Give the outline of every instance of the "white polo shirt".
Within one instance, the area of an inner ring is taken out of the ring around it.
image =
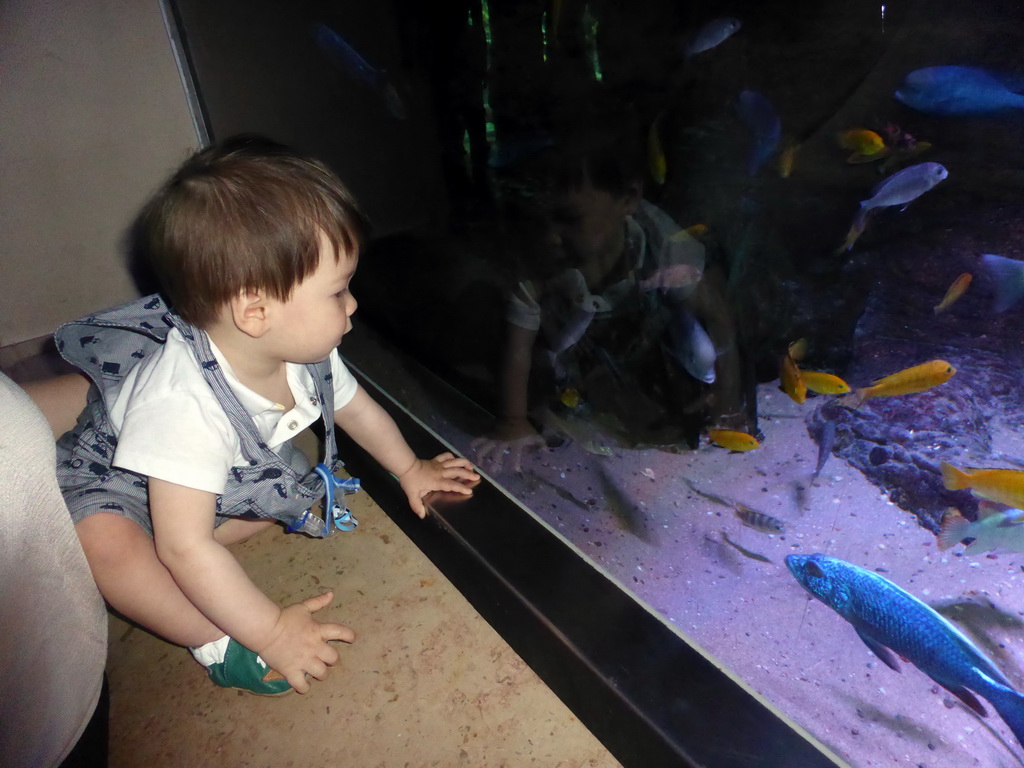
[[[218,494],[224,491],[231,466],[248,464],[241,453],[239,437],[205,378],[190,347],[177,329],[172,329],[160,350],[134,368],[108,400],[109,417],[118,440],[112,465],[144,475]],[[290,411],[244,386],[211,339],[210,345],[228,384],[252,419],[263,441],[298,470],[305,463],[289,440],[322,417],[311,373],[303,365],[287,363],[287,380],[296,405]],[[334,349],[329,357],[333,375],[335,410],[349,403],[357,389],[357,382]]]

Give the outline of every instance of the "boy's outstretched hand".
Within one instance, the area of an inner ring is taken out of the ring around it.
[[[547,446],[545,440],[526,419],[500,422],[493,433],[475,438],[470,445],[476,453],[477,459],[485,470],[498,474],[507,469],[517,473],[522,471],[522,460],[525,455]]]
[[[326,592],[283,608],[274,630],[274,639],[259,651],[260,657],[274,670],[281,674],[300,695],[311,690],[306,675],[319,680],[326,678],[330,668],[339,658],[338,651],[327,641],[338,640],[351,644],[355,639],[355,633],[348,627],[340,624],[321,622],[313,618],[312,614],[327,606],[333,598],[333,592]]]
[[[417,459],[411,467],[398,477],[401,486],[406,493],[411,507],[415,514],[422,519],[426,514],[426,508],[422,498],[434,491],[448,491],[468,495],[472,494],[471,486],[480,480],[479,474],[474,471],[471,462],[464,458],[455,456],[448,451],[429,460]]]

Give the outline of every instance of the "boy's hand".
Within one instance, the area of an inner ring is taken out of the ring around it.
[[[419,459],[398,478],[402,488],[406,493],[411,507],[415,514],[422,519],[426,514],[426,508],[422,498],[432,491],[449,491],[471,496],[472,490],[467,484],[479,483],[480,475],[474,471],[471,463],[467,459],[455,456],[448,451],[429,460]]]
[[[507,455],[511,471],[520,472],[523,455],[530,451],[534,451],[546,446],[546,442],[527,419],[514,422],[501,422],[493,434],[475,438],[470,445],[476,453],[478,460],[484,468],[497,474],[503,470]]]
[[[326,679],[330,666],[337,662],[339,655],[337,650],[327,642],[336,639],[350,644],[355,638],[355,633],[348,627],[340,624],[320,622],[313,618],[312,614],[327,606],[333,598],[333,592],[326,592],[319,595],[283,608],[274,629],[272,641],[260,649],[254,649],[270,668],[279,672],[298,693],[307,693],[310,687],[306,674],[318,680]]]

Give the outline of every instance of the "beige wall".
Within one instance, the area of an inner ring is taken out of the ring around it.
[[[129,223],[149,192],[198,142],[157,0],[0,0],[0,347],[49,334],[60,323],[137,296],[126,267],[123,242]]]

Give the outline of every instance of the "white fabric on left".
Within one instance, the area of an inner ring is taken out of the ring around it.
[[[56,766],[70,753],[91,718],[101,691],[107,648],[107,614],[56,481],[54,440],[46,419],[24,391],[0,373],[0,660],[0,761],[9,768]]]

